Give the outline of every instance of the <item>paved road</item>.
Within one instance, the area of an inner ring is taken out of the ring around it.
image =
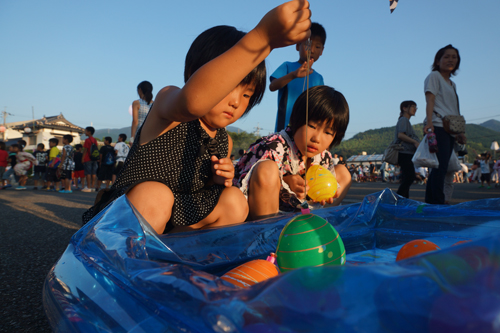
[[[93,202],[96,193],[74,192],[72,195],[30,190],[22,191],[9,190],[0,191],[0,297],[2,301],[0,307],[0,332],[51,332],[43,310],[42,301],[42,287],[48,272],[66,248],[72,235],[80,228],[80,216]],[[453,204],[466,201],[489,198],[500,198],[500,188],[479,189],[477,184],[456,184],[454,195]],[[388,188],[397,191],[398,184],[382,183],[354,183],[345,199],[345,203],[360,202],[366,195]],[[413,185],[410,192],[411,198],[420,201],[424,201],[425,186]]]

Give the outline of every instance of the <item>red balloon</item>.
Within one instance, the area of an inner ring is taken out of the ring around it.
[[[414,240],[409,242],[402,247],[399,251],[397,256],[396,261],[407,259],[427,252],[438,250],[440,249],[436,244],[427,240],[420,239]]]

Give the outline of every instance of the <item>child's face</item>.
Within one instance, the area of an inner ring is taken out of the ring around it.
[[[314,61],[314,62],[318,61],[318,60],[322,54],[324,49],[324,45],[321,41],[321,37],[316,36],[311,38],[311,53],[310,58],[315,60]],[[307,60],[307,41],[297,44],[296,48],[299,53],[300,61],[302,62]]]
[[[306,137],[306,125],[304,125],[296,131],[294,136],[294,140],[298,148],[303,155],[307,155],[307,157],[311,158],[329,148],[333,141],[335,137],[335,133],[332,128],[332,123],[327,123],[326,121],[321,123],[309,122],[309,126],[307,129],[307,140]],[[307,149],[307,151],[303,150]]]
[[[37,150],[39,151],[43,151],[43,148],[41,146],[37,146]]]
[[[441,58],[439,62],[439,65],[440,71],[448,71],[450,72],[454,70],[458,62],[458,55],[455,49],[447,49],[444,54]]]
[[[235,88],[207,114],[201,118],[204,124],[213,129],[223,128],[233,123],[241,117],[249,105],[250,99],[254,93],[255,88],[255,84],[250,84],[248,85],[240,85]]]
[[[62,142],[63,142],[64,145],[68,145],[69,143],[67,142],[69,141],[63,138]]]
[[[11,151],[14,153],[15,153],[19,152],[19,148],[17,147],[11,147]]]
[[[55,146],[56,146],[55,142],[53,142],[49,141],[49,147],[51,147],[51,148]]]

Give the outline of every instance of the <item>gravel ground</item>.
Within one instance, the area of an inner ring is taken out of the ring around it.
[[[71,237],[81,227],[81,215],[94,201],[95,193],[74,192],[73,194],[62,194],[37,190],[17,191],[10,189],[0,191],[0,297],[2,301],[0,307],[0,332],[51,332],[49,324],[44,313],[42,301],[42,291],[44,280],[52,266],[59,258],[66,248]]]

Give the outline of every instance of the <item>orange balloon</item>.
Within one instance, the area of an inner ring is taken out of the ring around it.
[[[228,282],[240,287],[247,288],[257,283],[261,282],[278,275],[279,273],[275,265],[270,262],[266,260],[257,259],[246,263],[239,266],[224,274],[221,278]]]
[[[427,240],[420,239],[414,240],[407,243],[400,249],[397,256],[396,261],[407,259],[427,252],[438,250],[440,249],[436,244]]]
[[[472,241],[470,240],[461,240],[463,241],[459,241],[453,244],[452,246],[455,246],[463,244],[470,242]]]

